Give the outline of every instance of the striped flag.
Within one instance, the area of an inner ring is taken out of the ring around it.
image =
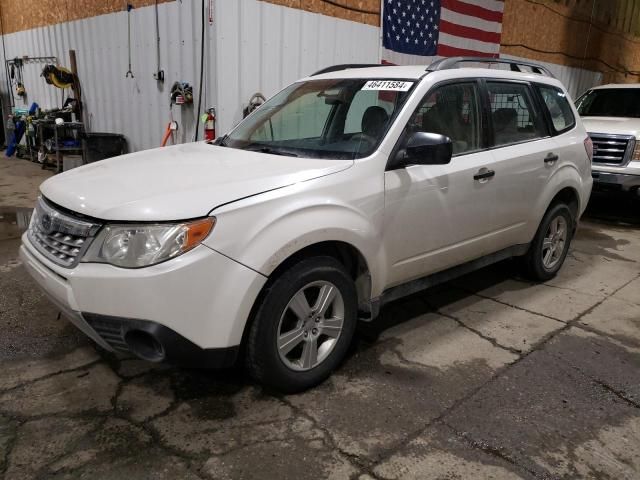
[[[394,63],[425,63],[424,56],[472,56],[499,57],[501,29],[504,6],[504,0],[383,0],[382,24],[383,46],[383,61]]]

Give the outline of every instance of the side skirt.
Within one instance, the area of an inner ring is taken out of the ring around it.
[[[405,297],[459,277],[485,267],[510,258],[523,255],[529,250],[530,244],[523,244],[510,247],[488,255],[442,271],[390,288],[384,291],[381,296],[371,300],[371,313],[370,317],[359,318],[363,321],[372,321],[377,317],[382,306],[395,300]]]

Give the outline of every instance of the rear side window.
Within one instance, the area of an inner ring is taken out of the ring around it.
[[[561,133],[570,129],[575,125],[575,118],[565,93],[561,89],[549,86],[538,85],[537,87],[549,112],[553,127],[556,133]]]
[[[494,142],[496,146],[513,144],[537,139],[546,135],[541,116],[537,115],[529,89],[527,84],[502,82],[487,82],[494,136]]]

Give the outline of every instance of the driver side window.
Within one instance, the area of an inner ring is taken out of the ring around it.
[[[408,133],[418,132],[437,133],[451,138],[453,145],[453,154],[458,155],[479,150],[481,146],[481,137],[478,88],[476,83],[468,83],[450,84],[439,87],[429,92],[418,107],[407,124]]]

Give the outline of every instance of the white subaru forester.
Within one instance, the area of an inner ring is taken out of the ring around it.
[[[559,271],[591,190],[591,143],[562,84],[537,65],[491,60],[510,65],[511,69],[457,68],[464,62],[483,62],[472,58],[448,58],[426,67],[342,65],[326,69],[285,88],[214,144],[203,142],[135,153],[81,167],[46,180],[20,251],[24,263],[37,282],[73,323],[105,349],[130,352],[143,359],[202,367],[229,366],[241,356],[250,373],[264,384],[288,392],[303,390],[324,380],[345,356],[358,320],[372,321],[385,303],[502,259],[519,255],[530,278],[547,280]]]

